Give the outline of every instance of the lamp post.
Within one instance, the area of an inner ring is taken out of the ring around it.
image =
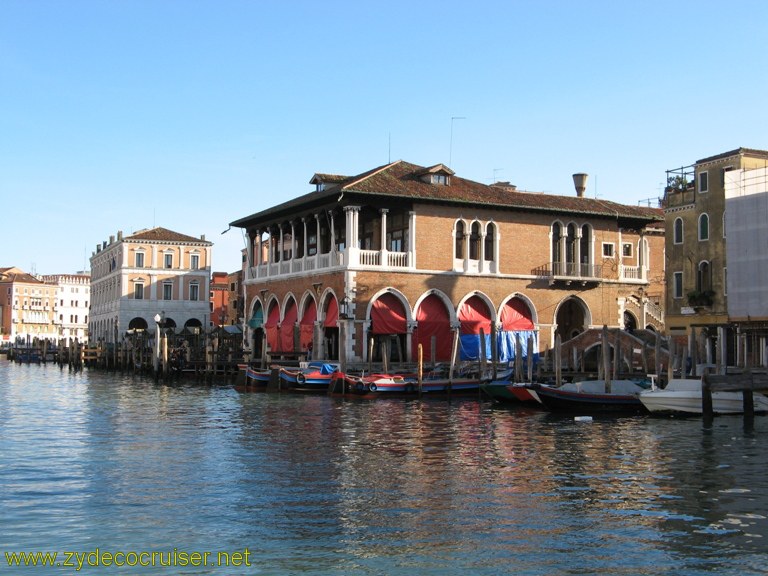
[[[349,299],[346,295],[339,303],[339,316],[343,319],[347,319],[349,316]]]
[[[163,317],[158,313],[153,317],[156,323],[155,346],[154,370],[157,375],[159,370],[160,348],[160,324]]]

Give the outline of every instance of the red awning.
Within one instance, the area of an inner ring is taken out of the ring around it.
[[[317,318],[317,308],[314,300],[310,300],[305,310],[300,323],[300,344],[301,350],[307,350],[313,340],[314,324]]]
[[[418,350],[418,344],[422,344],[423,360],[428,361],[450,360],[452,349],[452,333],[450,327],[450,317],[448,311],[440,298],[433,294],[423,300],[416,312],[417,327],[414,331],[413,346],[413,359],[417,358]],[[431,357],[431,343],[434,335],[436,343],[435,358]]]
[[[323,324],[324,328],[333,328],[338,327],[338,304],[335,298],[332,298],[329,302],[326,311],[325,318]]]
[[[400,334],[407,333],[405,310],[401,302],[393,295],[389,293],[385,293],[374,302],[371,317],[373,334]]]
[[[294,328],[297,321],[297,309],[295,301],[291,300],[289,303],[280,327],[280,335],[281,351],[286,352],[294,351]]]
[[[264,326],[266,331],[267,343],[272,351],[277,351],[279,345],[278,328],[277,328],[279,321],[279,306],[275,304],[270,308],[267,320]]]
[[[502,310],[501,315],[502,330],[506,331],[527,330],[532,330],[535,328],[532,319],[532,314],[527,304],[521,298],[513,298],[505,304]]]
[[[486,336],[490,335],[491,331],[491,315],[485,302],[477,296],[472,296],[466,301],[462,305],[459,311],[458,317],[461,323],[461,334],[480,334],[481,328]]]

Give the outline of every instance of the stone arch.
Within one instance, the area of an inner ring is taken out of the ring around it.
[[[133,318],[129,321],[128,330],[148,330],[148,325],[147,321],[143,318],[138,316]]]
[[[411,306],[403,293],[393,288],[389,287],[379,291],[371,298],[366,313],[368,336],[374,339],[373,356],[372,361],[382,360],[386,354],[389,361],[407,361],[410,356],[410,350],[408,349],[409,331],[413,321]]]
[[[418,358],[418,347],[421,343],[424,362],[448,361],[451,359],[453,334],[451,326],[455,325],[455,315],[452,303],[446,295],[438,290],[429,290],[420,296],[414,306],[415,327],[413,332],[412,347],[412,355],[414,359]]]
[[[567,341],[584,331],[588,329],[591,323],[591,313],[589,308],[583,300],[576,296],[569,296],[560,302],[555,310],[554,321],[556,328],[553,333],[553,339],[555,335],[560,335],[561,341]]]

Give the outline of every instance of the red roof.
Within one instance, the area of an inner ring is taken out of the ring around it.
[[[373,169],[356,176],[348,177],[318,193],[307,194],[231,223],[232,226],[245,227],[294,213],[304,207],[322,202],[344,198],[352,202],[354,197],[391,197],[395,199],[409,199],[414,201],[489,207],[503,209],[622,218],[647,222],[664,220],[663,212],[660,208],[626,205],[605,200],[571,195],[565,196],[514,190],[509,187],[488,185],[452,175],[448,184],[434,184],[424,181],[421,177],[431,169],[400,160]]]
[[[211,244],[200,238],[190,236],[176,232],[160,227],[156,227],[151,229],[141,230],[123,239],[129,241],[179,242],[186,243],[200,243]]]

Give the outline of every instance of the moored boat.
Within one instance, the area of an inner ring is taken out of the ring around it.
[[[475,378],[423,378],[420,389],[417,377],[388,374],[372,374],[367,376],[346,376],[343,395],[350,396],[368,398],[418,397],[419,393],[427,397],[441,397],[475,395],[479,393],[480,381]]]
[[[245,386],[247,391],[262,391],[266,389],[270,381],[272,371],[268,369],[264,370],[258,370],[250,367],[246,367],[245,372]]]
[[[281,367],[279,371],[280,385],[280,389],[289,391],[311,393],[328,393],[329,384],[339,376],[340,370],[338,365],[319,362],[310,362],[307,367],[296,370],[292,370],[288,368]]]
[[[641,413],[646,411],[644,406],[639,397],[640,392],[647,388],[646,384],[631,380],[619,380],[610,382],[610,392],[606,392],[605,380],[592,380],[575,383],[568,383],[558,387],[553,387],[535,384],[527,386],[548,410],[560,412],[579,412],[588,415],[594,413]]]
[[[671,414],[675,413],[701,415],[703,411],[702,406],[702,384],[700,379],[671,379],[664,389],[655,388],[641,392],[639,398],[644,405],[651,413],[660,414]],[[742,391],[718,391],[712,393],[712,405],[714,414],[743,414],[744,410]],[[762,394],[753,394],[754,413],[768,413],[768,398]]]
[[[507,390],[510,395],[514,397],[517,402],[532,404],[540,404],[540,400],[533,394],[529,385],[524,383],[512,383],[507,386]]]

